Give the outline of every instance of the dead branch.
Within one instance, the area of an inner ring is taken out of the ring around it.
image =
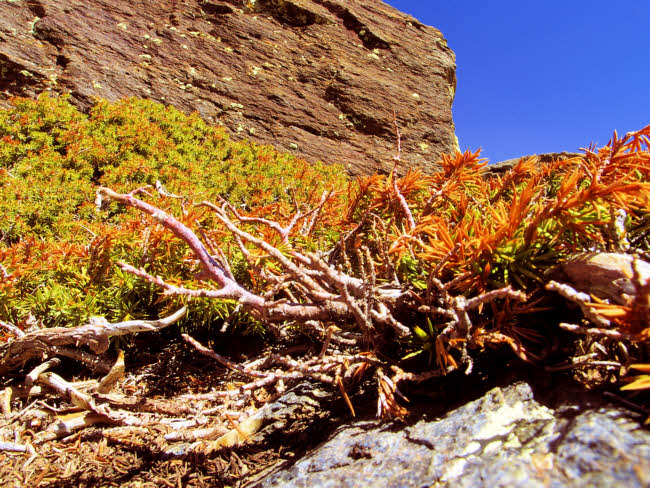
[[[228,429],[220,425],[215,427],[196,429],[188,431],[175,431],[165,435],[165,439],[169,442],[180,441],[186,441],[193,442],[199,440],[210,440],[228,433]]]
[[[594,328],[584,327],[578,325],[566,323],[560,323],[559,325],[562,329],[570,331],[574,333],[594,337],[605,337],[618,340],[630,340],[635,339],[633,335],[624,333],[617,330],[611,329]]]
[[[339,353],[329,356],[324,355],[324,350],[316,357],[309,359],[293,359],[289,357],[272,354],[263,360],[258,360],[246,367],[232,362],[202,345],[188,335],[183,335],[184,339],[192,345],[203,354],[216,360],[227,367],[248,376],[259,379],[252,382],[245,384],[234,390],[217,391],[205,394],[193,395],[185,395],[180,397],[195,400],[212,400],[225,397],[239,395],[265,386],[278,385],[299,380],[315,380],[340,389],[353,414],[354,410],[345,392],[344,381],[353,381],[356,374],[365,367],[371,365],[378,368],[386,367],[383,362],[369,354],[362,354],[348,355]],[[228,436],[236,438],[238,443],[242,441],[241,432],[236,428],[237,432],[230,432]],[[261,371],[257,368],[274,366],[279,365],[287,370],[277,369],[267,371]],[[230,445],[227,440],[222,442],[228,442],[222,446]]]
[[[9,386],[4,389],[4,396],[6,399],[8,406],[13,399],[35,397],[40,397],[45,395],[49,391],[46,387],[42,387],[38,385],[33,385],[29,387],[25,385],[19,385],[15,386]],[[84,380],[86,381],[70,382],[77,390],[87,390],[92,388],[96,388],[98,384],[98,380]],[[7,409],[4,413],[9,413],[11,409]]]
[[[92,411],[99,414],[105,414],[99,410],[93,399],[89,394],[82,392],[75,388],[73,385],[54,373],[48,372],[47,373],[43,373],[38,377],[37,382],[43,386],[47,386],[57,391],[65,397],[74,405],[86,411]]]
[[[67,436],[78,430],[95,425],[100,423],[104,424],[112,422],[106,416],[92,412],[84,411],[70,415],[63,416],[44,430],[38,433],[33,441],[38,444]]]
[[[92,354],[85,351],[66,347],[56,347],[51,350],[52,355],[70,358],[80,362],[93,371],[97,373],[106,373],[110,371],[111,367],[111,363],[107,360],[97,355]]]
[[[290,278],[289,281],[301,290],[306,300],[301,302],[278,300],[252,293],[232,278],[229,272],[214,259],[193,231],[164,211],[135,197],[137,191],[126,194],[119,194],[107,188],[100,188],[98,192],[98,199],[108,198],[133,207],[149,215],[188,245],[202,266],[201,278],[212,280],[219,285],[220,289],[192,289],[173,285],[160,278],[125,263],[119,263],[122,269],[161,287],[166,294],[236,300],[254,317],[267,323],[292,321],[303,322],[314,320],[331,321],[356,319],[357,322],[366,324],[377,323],[389,326],[401,337],[409,335],[409,329],[394,318],[390,308],[395,303],[393,294],[384,297],[379,289],[369,291],[374,298],[365,307],[363,302],[368,300],[369,292],[367,283],[363,280],[344,274],[325,262],[316,254],[304,254],[294,251],[288,256],[272,245],[243,230],[231,220],[226,211],[230,210],[241,222],[247,219],[241,216],[227,202],[221,207],[209,202],[201,202],[200,205],[212,209],[217,217],[237,240],[242,251],[246,254],[244,243],[258,248],[272,258]],[[292,229],[266,220],[251,219],[247,221],[271,226],[283,237]],[[281,284],[283,280],[276,278],[272,283]]]
[[[58,358],[52,358],[33,369],[25,378],[25,386],[29,388],[34,384],[40,375],[51,368],[59,366],[61,362]]]
[[[268,374],[258,372],[233,362],[213,351],[205,347],[196,340],[187,334],[182,334],[182,337],[202,354],[209,357],[213,358],[226,367],[246,375],[258,378],[264,378],[268,377]]]
[[[566,299],[578,305],[585,317],[593,323],[603,328],[610,327],[611,322],[597,313],[593,308],[588,305],[592,302],[591,295],[576,290],[568,284],[555,282],[553,280],[546,284],[546,290],[555,291]]]
[[[23,337],[25,334],[25,332],[13,324],[9,322],[0,321],[0,327],[4,328],[17,337]]]
[[[60,353],[62,346],[74,345],[75,347],[87,346],[96,354],[103,354],[109,348],[109,339],[113,337],[148,331],[156,331],[166,327],[178,321],[186,314],[187,308],[183,307],[176,312],[164,319],[150,320],[134,320],[115,323],[110,323],[106,321],[92,320],[89,324],[72,328],[63,328],[59,327],[39,330],[25,335],[16,339],[4,347],[5,351],[1,353],[0,368],[0,376],[19,367],[34,358],[46,356],[54,356]]]
[[[97,391],[98,393],[103,394],[109,393],[113,387],[118,381],[124,377],[125,372],[124,355],[123,351],[120,350],[118,354],[118,358],[113,366],[106,376],[102,379],[98,386]]]
[[[299,221],[304,220],[304,224],[301,230],[301,235],[309,235],[313,227],[318,216],[327,202],[333,196],[333,191],[323,193],[318,205],[313,209],[303,212],[296,212],[289,223],[283,228],[278,222],[263,218],[257,217],[250,217],[241,215],[233,205],[224,200],[223,207],[227,208],[236,218],[239,222],[263,224],[274,230],[281,239],[282,244],[288,244],[290,234]],[[215,209],[214,205],[208,202],[203,202],[200,204]]]
[[[415,222],[410,208],[406,200],[397,185],[397,177],[396,173],[397,165],[401,163],[401,135],[397,121],[396,114],[394,111],[393,123],[396,132],[397,144],[397,152],[393,159],[394,163],[390,176],[392,183],[393,190],[399,203],[401,209],[405,215],[408,225],[408,231],[410,232],[415,229]]]
[[[16,443],[12,442],[0,442],[0,451],[17,452],[27,452],[28,449],[26,445]]]

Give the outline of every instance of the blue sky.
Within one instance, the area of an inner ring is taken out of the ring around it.
[[[493,162],[529,154],[562,151],[577,151],[593,142],[604,146],[616,129],[619,134],[638,129],[650,124],[650,1],[556,0],[527,1],[451,0],[383,0],[394,7],[441,31],[456,54],[458,84],[453,113],[461,150],[483,148],[482,155]]]

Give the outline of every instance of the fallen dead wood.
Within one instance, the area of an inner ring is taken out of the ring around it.
[[[102,415],[104,412],[99,412],[93,398],[88,394],[80,391],[75,388],[68,382],[55,373],[47,372],[48,373],[43,373],[38,377],[37,382],[43,386],[47,386],[58,392],[74,405],[84,410],[89,410]]]
[[[102,354],[109,348],[109,338],[141,332],[160,330],[180,320],[187,313],[187,308],[183,307],[171,315],[157,320],[134,320],[115,323],[110,323],[105,320],[91,320],[89,324],[72,328],[54,328],[44,329],[29,333],[17,338],[12,342],[0,349],[0,375],[3,375],[22,366],[29,360],[40,357],[55,356],[65,352],[65,346],[73,345],[77,348],[81,346],[88,346],[94,354]]]
[[[111,408],[115,408],[132,411],[157,413],[175,416],[196,415],[196,409],[186,402],[167,401],[162,399],[148,398],[134,398],[116,394],[102,394],[98,393],[93,396],[97,401],[101,401],[110,404]]]
[[[98,414],[93,412],[83,411],[59,417],[55,422],[51,424],[44,430],[38,433],[34,439],[35,444],[39,444],[64,437],[72,434],[78,430],[98,424],[112,424],[111,420],[104,415]]]
[[[26,445],[16,443],[12,442],[0,442],[0,451],[19,452],[27,452],[28,449]]]
[[[50,391],[49,389],[38,385],[34,385],[29,387],[25,385],[17,385],[15,386],[10,386],[5,388],[3,396],[7,397],[7,402],[10,402],[14,399],[20,398],[37,397],[43,396]],[[98,384],[98,380],[86,380],[84,381],[74,382],[70,383],[75,386],[75,388],[83,390],[96,387]],[[7,409],[4,413],[11,413]]]
[[[109,393],[113,387],[118,381],[124,377],[125,372],[124,355],[123,351],[120,350],[118,354],[118,358],[113,366],[106,376],[102,379],[97,388],[97,392],[101,394]]]

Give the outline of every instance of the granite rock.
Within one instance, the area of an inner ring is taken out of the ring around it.
[[[625,410],[607,406],[593,407],[569,403],[552,409],[537,401],[530,386],[522,381],[504,388],[495,388],[481,398],[454,410],[438,420],[423,420],[404,428],[368,421],[359,422],[339,428],[331,438],[292,466],[270,475],[253,485],[266,488],[281,487],[359,488],[364,487],[527,487],[645,487],[650,485],[650,432],[642,428],[638,417]]]

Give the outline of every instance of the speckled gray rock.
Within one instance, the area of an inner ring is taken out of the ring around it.
[[[491,390],[483,397],[464,406],[435,421],[421,421],[410,427],[404,428],[371,422],[362,422],[341,428],[325,443],[290,468],[270,475],[254,485],[267,488],[276,487],[473,487],[646,487],[650,485],[650,436],[628,412],[612,408],[584,409],[568,406],[553,411],[534,400],[531,388],[524,382],[504,388]]]

